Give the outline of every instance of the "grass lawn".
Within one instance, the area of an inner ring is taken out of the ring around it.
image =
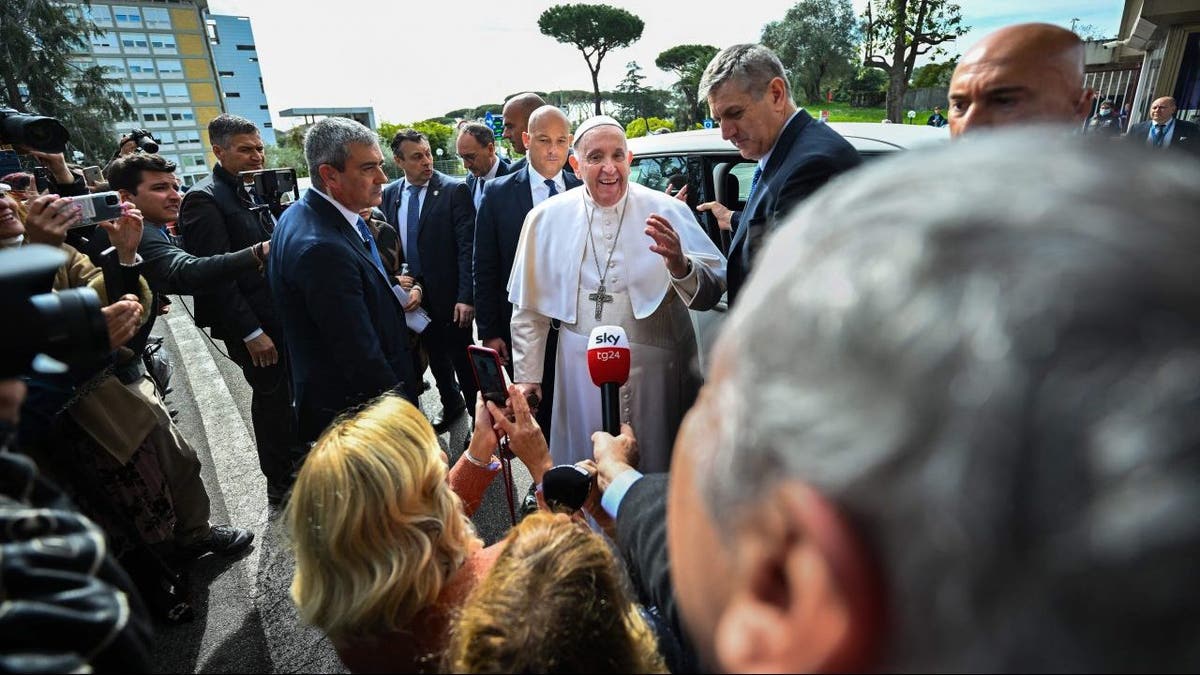
[[[805,106],[806,110],[815,117],[819,115],[821,110],[829,110],[831,122],[879,122],[886,117],[886,108],[858,108],[836,103],[833,104],[813,104]],[[918,110],[916,116],[913,121],[919,124],[924,124],[933,111],[929,110]]]

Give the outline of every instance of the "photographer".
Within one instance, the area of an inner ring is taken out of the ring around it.
[[[268,484],[266,494],[271,505],[281,503],[292,483],[294,470],[302,461],[307,448],[299,442],[291,402],[290,376],[282,329],[266,279],[254,268],[235,274],[202,294],[195,294],[195,319],[199,326],[209,328],[213,337],[223,340],[231,359],[238,364],[253,391],[252,418],[260,466]],[[213,151],[219,161],[210,177],[196,184],[184,197],[177,222],[187,252],[198,257],[214,256],[252,247],[270,239],[275,221],[261,195],[253,195],[253,184],[242,181],[241,172],[262,170],[264,163],[264,146],[256,126],[245,118],[224,114],[213,119],[208,128]]]
[[[0,144],[11,144],[19,154],[26,154],[38,160],[40,165],[34,172],[45,185],[38,185],[38,192],[46,191],[64,196],[87,195],[88,189],[82,173],[74,173],[69,169],[64,154],[70,133],[57,119],[19,112],[11,108],[0,108]]]

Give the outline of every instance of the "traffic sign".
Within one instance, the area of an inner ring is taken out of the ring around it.
[[[707,118],[703,121],[703,125],[705,129],[710,129],[714,128],[714,122],[712,118]]]
[[[503,130],[503,116],[491,116],[491,112],[487,114],[492,118],[488,120],[488,122],[497,138],[501,137]]]

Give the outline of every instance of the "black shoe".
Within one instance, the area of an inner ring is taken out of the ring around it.
[[[255,534],[248,530],[224,525],[211,526],[208,536],[183,548],[184,553],[192,557],[197,558],[210,552],[230,556],[235,555],[243,551],[253,542]]]
[[[539,510],[536,493],[537,485],[532,483],[518,510],[518,522],[526,516]]]
[[[437,434],[446,433],[457,419],[461,417],[466,411],[465,403],[460,405],[448,411],[444,408],[441,418],[433,422],[433,428]]]

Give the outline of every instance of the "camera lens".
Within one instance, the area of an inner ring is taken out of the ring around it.
[[[106,323],[100,308],[99,296],[91,288],[79,288],[31,296],[29,300],[35,309],[43,341],[41,351],[54,358],[70,365],[94,362],[104,358],[111,351]]]
[[[13,144],[26,146],[42,152],[56,153],[65,152],[65,144],[69,139],[69,132],[56,118],[9,112],[0,116],[0,137]]]

